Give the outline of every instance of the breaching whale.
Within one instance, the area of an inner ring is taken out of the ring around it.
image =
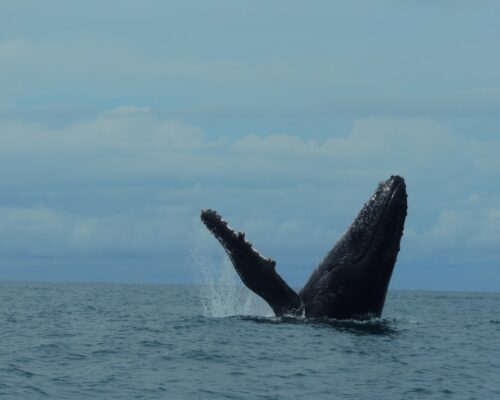
[[[201,220],[223,246],[238,274],[246,286],[265,300],[271,307],[277,316],[290,315],[304,315],[309,318],[362,319],[381,316],[389,283],[400,247],[407,210],[406,184],[401,176],[392,176],[387,180],[380,183],[374,193],[365,204],[353,222],[313,272],[304,287],[297,293],[284,281],[276,271],[276,261],[263,256],[246,240],[244,233],[235,231],[215,211],[207,209],[201,212]]]

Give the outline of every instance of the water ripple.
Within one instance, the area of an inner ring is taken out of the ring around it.
[[[383,319],[360,321],[317,320],[291,317],[276,318],[246,305],[241,314],[225,315],[206,315],[202,303],[209,300],[198,287],[174,286],[47,284],[22,284],[0,283],[0,397],[8,399],[27,398],[76,399],[86,398],[189,399],[305,399],[358,399],[413,398],[438,399],[499,398],[500,385],[497,377],[500,357],[500,322],[495,318],[500,302],[500,295],[403,292],[389,293]],[[225,309],[235,311],[241,310],[236,306]]]

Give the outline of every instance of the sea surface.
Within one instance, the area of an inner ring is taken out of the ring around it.
[[[365,322],[311,321],[301,319],[272,317],[268,307],[240,287],[48,283],[22,283],[0,282],[0,398],[5,399],[372,399],[500,399],[500,294],[390,291],[382,319]]]

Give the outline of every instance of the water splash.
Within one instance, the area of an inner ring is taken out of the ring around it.
[[[220,254],[214,258],[207,255],[212,253],[203,242],[198,241],[195,245],[191,244],[191,252],[197,268],[196,279],[200,286],[200,296],[202,304],[204,316],[209,317],[248,316],[259,316],[268,317],[274,315],[268,304],[263,300],[244,286],[229,260],[225,254]]]

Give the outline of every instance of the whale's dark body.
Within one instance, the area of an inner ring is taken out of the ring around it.
[[[393,176],[386,181],[380,183],[376,191],[364,206],[348,229],[313,272],[305,286],[298,294],[288,286],[275,270],[275,261],[264,257],[254,249],[241,232],[235,232],[214,210],[203,210],[200,218],[223,246],[242,280],[246,286],[267,301],[276,315],[293,314],[316,318],[321,317],[341,319],[379,317],[382,312],[389,283],[399,250],[407,211],[407,198],[405,182],[400,176]]]

